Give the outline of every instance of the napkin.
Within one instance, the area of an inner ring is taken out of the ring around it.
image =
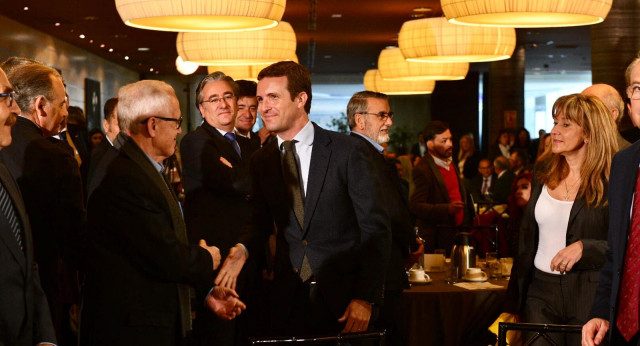
[[[469,290],[491,289],[496,289],[503,288],[504,286],[493,284],[489,282],[482,282],[478,283],[470,282],[458,282],[460,283],[455,283],[454,286]]]
[[[500,315],[493,323],[488,329],[491,332],[497,336],[499,332],[499,322],[515,323],[519,322],[518,321],[517,316],[512,314],[506,313],[501,313]],[[507,332],[506,340],[508,345],[521,345],[521,331],[511,330]]]

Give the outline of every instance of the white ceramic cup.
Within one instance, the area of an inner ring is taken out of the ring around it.
[[[409,279],[412,281],[425,281],[426,279],[424,270],[418,269],[413,269],[409,270]]]
[[[487,275],[479,268],[474,268],[476,267],[472,268],[467,269],[465,274],[465,278],[471,280],[475,280],[484,278]]]

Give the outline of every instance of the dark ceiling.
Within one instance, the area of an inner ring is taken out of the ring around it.
[[[364,73],[367,69],[375,68],[380,50],[387,46],[397,46],[397,34],[404,22],[413,18],[415,8],[431,8],[426,16],[438,16],[442,14],[439,0],[288,0],[283,19],[293,25],[297,38],[297,53],[300,61],[316,74]],[[152,31],[132,28],[123,24],[115,8],[115,0],[58,0],[54,2],[39,0],[16,0],[3,2],[0,14],[47,33],[104,58],[143,74],[149,73],[150,69],[160,74],[177,74],[174,63],[177,53],[175,45],[176,33]],[[543,71],[570,71],[590,69],[589,27],[563,29],[518,29],[518,44],[527,47],[527,69]],[[482,69],[481,64],[472,64],[472,69]],[[138,51],[139,47],[147,47],[149,51]],[[199,72],[206,72],[202,67]]]

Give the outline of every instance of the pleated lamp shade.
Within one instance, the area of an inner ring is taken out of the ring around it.
[[[398,47],[383,49],[380,53],[378,61],[378,67],[379,73],[384,80],[403,80],[407,81],[418,80],[457,80],[464,79],[469,69],[469,63],[452,63],[446,62],[442,63],[434,62],[421,62],[407,61]]]
[[[271,64],[266,64],[264,65],[247,65],[225,66],[208,66],[207,69],[209,74],[216,71],[220,71],[231,77],[235,80],[249,80],[257,82],[257,78],[260,71]],[[289,60],[293,61],[298,62],[297,56],[294,56]]]
[[[600,23],[605,19],[612,5],[612,0],[483,0],[441,0],[441,6],[444,13],[449,22],[457,24],[479,25],[513,27],[557,27],[586,25]]]
[[[182,32],[178,34],[176,44],[178,53],[184,60],[196,63],[200,65],[264,65],[286,60],[295,55],[296,47],[296,36],[290,24],[282,20],[277,26],[269,29],[255,31],[233,32],[210,32],[206,33],[196,32]]]
[[[377,69],[371,69],[366,72],[364,78],[364,85],[366,90],[371,91],[384,93],[388,95],[406,95],[427,94],[431,94],[435,87],[435,81],[431,80],[413,81],[391,81],[382,79]]]
[[[121,18],[126,25],[143,29],[184,32],[193,31],[238,31],[263,29],[276,26],[281,19],[285,10],[286,0],[115,0],[116,8]]]
[[[482,62],[508,59],[514,51],[516,42],[515,28],[482,27],[450,24],[444,17],[435,17],[408,21],[403,24],[399,34],[399,47],[407,60],[412,61],[455,62]]]

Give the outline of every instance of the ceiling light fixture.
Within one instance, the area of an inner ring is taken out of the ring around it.
[[[151,49],[147,47],[140,47],[136,49],[139,51],[148,51]]]
[[[107,51],[112,52],[115,50],[113,48],[108,48],[110,49]]]
[[[212,32],[208,33],[182,32],[178,33],[176,44],[178,53],[184,60],[196,63],[200,65],[248,65],[269,64],[288,59],[296,54],[296,35],[289,23],[282,21],[276,27],[257,31],[231,32]]]
[[[61,26],[61,23],[57,22],[53,25],[57,27]]]
[[[84,39],[85,37],[85,35],[84,34],[80,34],[79,37],[80,39]]]
[[[435,87],[435,81],[431,80],[415,81],[393,81],[383,80],[377,69],[371,69],[366,72],[364,78],[364,85],[366,90],[384,93],[388,95],[408,95],[427,94],[431,94]]]
[[[510,0],[441,0],[441,7],[449,22],[457,24],[512,27],[559,27],[588,25],[603,22],[612,6],[612,0],[520,0],[516,1]]]
[[[276,26],[284,14],[286,0],[236,0],[232,1],[224,0],[115,0],[116,8],[121,18],[125,24],[137,28],[164,31],[193,32],[214,31],[233,31],[258,30]]]
[[[207,69],[209,74],[217,71],[221,71],[235,80],[249,80],[257,82],[257,78],[260,71],[271,64],[264,64],[262,65],[224,66],[208,66]],[[288,60],[298,62],[298,58],[294,55]]]
[[[457,25],[449,23],[444,17],[435,17],[408,21],[403,24],[399,33],[399,47],[407,60],[412,61],[453,62],[482,62],[508,59],[515,49],[516,39],[515,28],[499,28]]]
[[[393,47],[381,50],[378,60],[378,68],[380,76],[385,80],[403,80],[407,81],[418,80],[460,80],[465,78],[469,69],[469,63],[451,63],[447,62],[441,63],[435,62],[417,62],[407,61],[398,47]]]
[[[199,67],[199,65],[195,63],[189,62],[185,62],[179,55],[176,59],[175,63],[177,71],[184,75],[189,75],[194,73]]]

